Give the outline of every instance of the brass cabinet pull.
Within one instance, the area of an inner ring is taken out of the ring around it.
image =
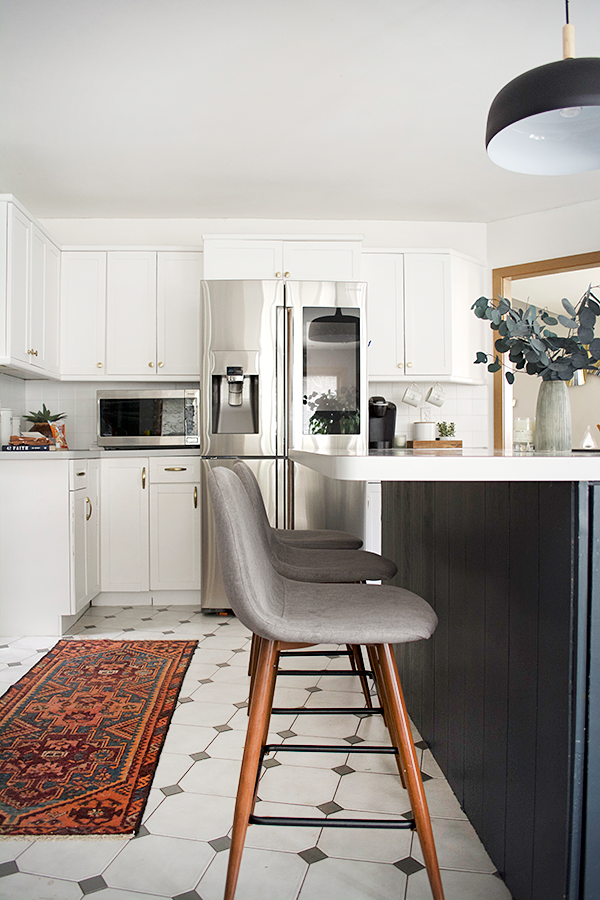
[[[146,466],[142,467],[142,488],[145,489],[146,485]]]
[[[408,364],[407,362],[407,367],[412,367],[413,365],[412,361],[411,363],[410,361]]]
[[[148,365],[150,367],[154,367],[154,362],[149,362]]]
[[[103,363],[102,362],[98,362],[97,365],[98,368],[102,368],[103,367]]]
[[[398,363],[398,368],[401,368],[401,370],[404,366],[404,364],[402,363]]]
[[[163,362],[159,362],[157,366],[162,368],[164,365],[164,363]]]
[[[93,510],[91,501],[89,497],[86,497],[86,502],[88,505],[89,510],[86,515],[86,522],[87,520],[88,522],[92,515]]]
[[[279,271],[275,273],[275,277],[280,278],[281,276],[281,271],[280,273]]]
[[[33,349],[27,351],[28,354],[35,355],[37,358],[38,354],[38,351]]]
[[[285,272],[283,276],[287,278],[290,277],[290,272]]]
[[[176,472],[187,471],[187,467],[165,467],[164,471],[171,472]]]
[[[86,474],[86,472],[84,471],[80,471],[75,474],[79,477],[87,475]]]
[[[193,495],[194,499],[194,508],[197,508],[198,504],[198,491],[197,486],[195,486]]]

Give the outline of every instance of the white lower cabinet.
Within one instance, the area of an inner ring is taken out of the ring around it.
[[[103,594],[170,592],[189,592],[173,596],[161,595],[165,602],[177,603],[198,602],[200,586],[200,559],[199,457],[121,458],[101,460],[102,525],[101,530],[102,560],[101,586]]]
[[[70,613],[75,615],[100,592],[99,573],[100,550],[99,539],[99,470],[98,460],[88,460],[83,464],[72,461],[70,475],[70,570],[71,574]]]

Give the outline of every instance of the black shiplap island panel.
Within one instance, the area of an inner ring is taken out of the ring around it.
[[[584,727],[588,649],[587,614],[598,590],[590,568],[592,539],[594,485],[565,482],[392,482],[383,484],[383,554],[394,558],[400,569],[393,582],[423,595],[435,608],[441,623],[431,641],[396,648],[409,711],[516,900],[590,900],[600,896],[600,884],[593,880],[592,859],[598,856],[598,831],[592,836],[590,821],[581,844],[584,881],[588,857],[588,889],[579,884]]]

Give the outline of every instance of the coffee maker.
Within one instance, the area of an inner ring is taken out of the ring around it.
[[[379,396],[374,396],[369,399],[369,449],[385,449],[393,447],[395,429],[396,413],[396,405]]]

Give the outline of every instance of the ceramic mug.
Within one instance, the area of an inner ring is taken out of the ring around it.
[[[446,398],[445,392],[440,384],[438,382],[430,388],[425,398],[427,402],[438,407],[442,406]]]
[[[422,397],[422,393],[418,386],[413,382],[405,391],[402,400],[405,403],[416,408],[419,404]]]

